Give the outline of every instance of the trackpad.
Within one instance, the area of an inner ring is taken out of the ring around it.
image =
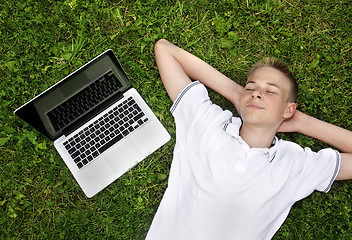
[[[144,159],[143,155],[142,154],[138,148],[132,140],[128,140],[124,142],[124,143],[110,151],[105,157],[105,159],[108,164],[114,172],[116,174],[118,174],[118,178],[120,176],[139,162]]]

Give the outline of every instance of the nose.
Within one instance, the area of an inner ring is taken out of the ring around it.
[[[254,90],[252,93],[252,98],[256,98],[261,99],[263,98],[262,93],[258,90]]]

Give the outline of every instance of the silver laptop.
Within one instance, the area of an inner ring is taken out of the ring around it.
[[[170,136],[139,94],[132,86],[115,55],[112,50],[107,50],[16,110],[15,114],[48,138],[53,141],[55,147],[88,198],[92,197],[160,147],[170,140]]]

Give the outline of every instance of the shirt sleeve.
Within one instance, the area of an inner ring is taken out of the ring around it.
[[[331,149],[325,149],[315,152],[308,148],[305,148],[301,156],[296,174],[296,185],[297,189],[296,194],[299,199],[303,198],[311,194],[315,190],[323,192],[328,192],[337,176],[339,170],[340,164],[340,155],[338,151]]]
[[[179,95],[173,104],[170,110],[174,117],[176,123],[176,127],[184,126],[197,125],[198,127],[201,125],[203,126],[211,124],[214,122],[221,122],[229,119],[233,115],[228,111],[224,111],[218,106],[212,103],[209,97],[208,92],[204,85],[199,82],[198,80],[187,85]]]

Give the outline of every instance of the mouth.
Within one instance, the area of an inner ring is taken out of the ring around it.
[[[259,110],[261,110],[265,108],[261,106],[256,104],[247,104],[246,107],[250,109]]]

